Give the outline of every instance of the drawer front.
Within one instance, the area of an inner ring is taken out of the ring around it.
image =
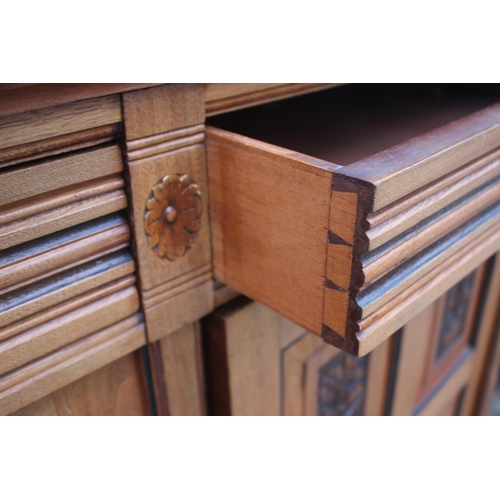
[[[121,149],[114,141],[121,115],[119,95],[21,114],[0,119],[0,414],[10,414],[145,344],[145,332],[136,283],[135,266],[130,250],[130,229],[124,213],[127,203],[123,173],[124,167]]]
[[[379,153],[344,166],[330,162],[335,154],[319,156],[326,151],[329,137],[324,128],[330,126],[317,101],[318,123],[311,123],[308,137],[297,141],[302,150],[318,154],[317,158],[215,127],[207,127],[207,142],[215,275],[216,279],[269,306],[330,343],[356,355],[366,354],[497,251],[500,246],[500,105],[495,104],[470,114],[478,103],[452,101],[447,112],[435,117],[431,106],[421,119],[427,121],[421,126],[412,124],[412,130],[423,131],[431,125],[446,123],[449,116],[460,118]],[[355,125],[360,130],[359,147],[355,136],[342,139],[353,144],[354,153],[343,153],[344,158],[356,158],[364,148],[362,126]],[[276,119],[268,110],[268,123],[262,126],[271,138],[279,124],[279,112]],[[377,118],[392,136],[406,138],[411,135],[398,134],[398,120],[385,125],[382,118]],[[404,120],[412,120],[403,113],[398,119],[408,128]],[[336,135],[343,132],[332,127]]]

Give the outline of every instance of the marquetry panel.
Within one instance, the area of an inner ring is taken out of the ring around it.
[[[160,86],[123,95],[127,161],[130,183],[133,239],[138,259],[138,269],[149,339],[155,341],[197,320],[213,309],[210,232],[208,213],[208,192],[204,140],[204,110],[203,89],[201,85],[175,85]]]
[[[400,346],[397,351],[397,358],[392,361],[395,365],[395,376],[394,393],[389,403],[391,415],[442,415],[446,414],[461,415],[474,414],[476,410],[473,405],[478,397],[479,385],[487,356],[486,346],[490,345],[493,332],[492,318],[496,317],[500,295],[500,266],[495,266],[493,260],[484,264],[461,281],[407,324],[399,335]]]
[[[470,303],[472,299],[473,286],[474,282],[474,274],[470,274],[447,292],[443,302],[443,308],[436,352],[436,361],[443,357],[455,342],[464,336],[467,326],[466,322]]]
[[[317,391],[318,395],[317,406],[317,414],[321,416],[350,415],[363,415],[365,394],[365,389],[368,361],[368,357],[358,358],[346,353],[341,353],[333,357],[320,367],[317,376]]]
[[[240,415],[383,415],[389,377],[390,345],[385,343],[367,357],[358,358],[325,344],[322,340],[262,305],[241,296],[213,312],[205,321],[209,393],[209,406],[214,414]]]

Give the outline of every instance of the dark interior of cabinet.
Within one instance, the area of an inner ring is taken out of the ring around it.
[[[207,124],[341,165],[348,165],[430,131],[500,101],[500,93],[497,86],[489,85],[413,84],[352,84],[225,114],[207,119]]]

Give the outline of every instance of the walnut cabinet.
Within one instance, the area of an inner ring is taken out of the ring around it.
[[[500,93],[496,86],[287,84],[0,84],[0,413],[19,415],[462,415],[487,413],[500,362],[498,330],[500,295],[500,173]]]

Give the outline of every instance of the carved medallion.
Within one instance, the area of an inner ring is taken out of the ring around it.
[[[341,416],[348,416],[363,415],[365,388],[367,368],[367,357],[358,358],[346,353],[340,353],[320,368],[319,372],[318,389],[318,415]]]
[[[192,247],[196,235],[200,227],[200,219],[202,211],[201,192],[198,185],[194,183],[188,175],[182,174],[171,174],[166,176],[152,188],[151,194],[146,203],[145,222],[145,230],[150,248],[154,249],[159,257],[173,261],[182,256]]]

